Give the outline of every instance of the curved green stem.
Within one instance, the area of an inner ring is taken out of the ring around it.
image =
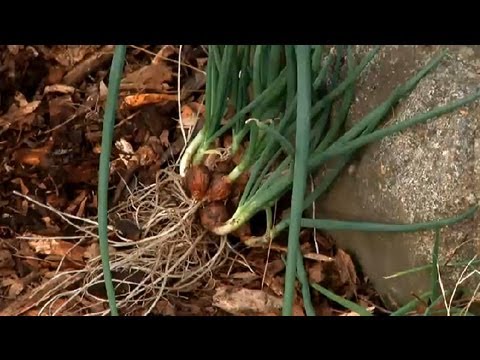
[[[102,262],[105,285],[111,313],[112,316],[118,316],[118,311],[115,298],[115,291],[113,285],[110,265],[108,239],[108,190],[110,167],[110,160],[116,111],[118,103],[118,97],[125,59],[126,49],[126,45],[118,45],[115,48],[109,79],[109,90],[107,98],[105,113],[103,122],[102,139],[99,167],[98,194],[98,231],[100,246],[100,251]]]
[[[300,45],[296,47],[297,69],[297,85],[298,91],[296,129],[296,149],[293,170],[294,179],[293,183],[291,201],[291,218],[289,230],[287,260],[285,279],[284,302],[282,313],[285,317],[292,315],[295,287],[295,281],[297,273],[297,257],[299,250],[299,235],[301,227],[301,220],[303,209],[303,201],[306,189],[306,182],[308,171],[308,159],[309,143],[311,100],[311,69],[310,46],[306,45]]]

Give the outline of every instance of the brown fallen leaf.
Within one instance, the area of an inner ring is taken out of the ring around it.
[[[264,281],[264,283],[276,296],[283,297],[284,293],[284,278],[281,276],[276,276],[266,275]]]
[[[335,248],[335,243],[332,237],[325,234],[323,234],[319,231],[316,232],[316,237],[315,239],[317,243],[320,250],[324,253],[326,253],[332,256]]]
[[[163,46],[152,61],[152,64],[157,64],[161,63],[167,58],[172,55],[176,52],[175,48],[171,45],[165,45],[167,46]]]
[[[99,100],[101,101],[105,101],[108,95],[108,88],[102,79],[99,84]]]
[[[49,85],[45,87],[44,92],[44,94],[57,93],[63,94],[70,95],[74,94],[75,90],[75,88],[74,87],[62,84],[52,84],[54,85]]]
[[[156,312],[160,315],[167,316],[174,316],[176,315],[175,306],[168,301],[166,300],[162,300],[157,303],[157,304],[155,308]]]
[[[79,194],[70,204],[65,211],[66,213],[73,214],[79,205],[86,199],[87,195],[88,195],[86,190],[81,190]]]
[[[164,92],[168,86],[167,84],[163,84],[173,80],[172,68],[168,67],[163,61],[149,65],[127,75],[121,82],[121,90],[133,90],[151,92]]]
[[[89,197],[85,196],[78,207],[78,209],[75,215],[78,217],[84,217],[85,213],[86,202],[88,198]]]
[[[19,91],[17,91],[14,96],[14,101],[15,99],[16,104],[12,104],[15,105],[16,107],[23,108],[30,106],[29,105],[29,103],[26,98],[24,94]]]
[[[6,114],[0,115],[0,134],[9,129],[22,130],[29,128],[33,122],[36,118],[34,112],[39,106],[41,102],[40,100],[36,100],[29,103],[25,101],[23,95],[19,92],[17,98],[21,98],[17,102],[20,104],[12,104]]]
[[[100,250],[99,245],[97,242],[93,242],[92,244],[87,247],[83,255],[85,259],[90,260],[99,256],[100,256]]]
[[[147,166],[155,162],[157,159],[158,154],[153,150],[151,146],[147,145],[143,145],[139,147],[139,148],[136,152],[134,156],[134,157],[138,163],[142,166]]]
[[[40,148],[34,149],[22,148],[14,151],[13,157],[16,161],[24,165],[36,166],[46,168],[49,166],[49,160],[48,155],[50,150],[46,148]]]
[[[14,178],[16,179],[12,179],[11,182],[20,186],[21,192],[23,195],[27,195],[29,192],[29,190],[25,185],[22,179],[20,178]]]
[[[147,93],[139,94],[126,96],[123,101],[122,107],[127,107],[132,109],[151,104],[164,104],[170,101],[177,101],[177,95],[173,94],[165,94]]]
[[[356,274],[355,267],[351,258],[346,252],[341,249],[338,249],[333,262],[322,262],[323,268],[322,270],[325,275],[322,281],[325,286],[338,295],[343,297],[350,298],[356,294],[357,282],[358,279]]]
[[[56,275],[56,277],[50,281],[43,283],[36,288],[35,291],[28,291],[6,307],[0,311],[0,316],[19,316],[33,309],[44,296],[53,289],[62,284],[65,288],[77,282],[82,278],[83,274],[79,273],[73,275],[67,274],[56,274],[56,272],[52,272],[52,277]]]
[[[196,126],[198,118],[198,113],[193,110],[191,106],[187,105],[183,105],[181,109],[182,121],[184,128],[193,128]]]
[[[217,307],[225,311],[234,315],[256,315],[269,314],[273,313],[278,314],[281,310],[283,302],[281,298],[272,296],[260,290],[255,290],[240,288],[241,289],[224,286],[217,288],[213,298],[213,306]]]
[[[10,279],[6,279],[2,280],[1,285],[3,287],[8,287],[7,296],[10,298],[15,298],[24,290],[25,286],[22,280],[23,279],[15,278],[8,278]]]
[[[217,307],[231,314],[239,316],[257,315],[262,316],[276,316],[280,315],[283,304],[282,298],[271,295],[261,290],[256,290],[226,286],[221,286],[216,289],[216,291],[213,297],[213,306]],[[298,304],[294,304],[294,316],[303,316],[304,314],[303,309]]]
[[[303,254],[304,258],[321,262],[330,262],[334,261],[334,258],[320,254],[314,253],[305,253],[307,254]]]
[[[14,55],[17,55],[21,49],[22,49],[26,46],[22,45],[7,45],[7,49],[10,50],[8,51]]]
[[[29,240],[28,243],[34,250],[36,254],[51,255],[57,256],[62,258],[65,257],[70,260],[74,262],[78,262],[82,263],[84,254],[86,249],[82,246],[77,245],[61,240],[44,237],[39,236],[36,240]]]
[[[343,249],[338,249],[335,260],[339,274],[340,280],[344,285],[345,289],[345,296],[350,297],[356,294],[357,276],[354,264],[349,254],[342,250]]]
[[[345,312],[339,315],[340,316],[361,316],[361,315],[353,311],[348,311],[350,312]],[[366,310],[370,312],[373,312],[375,309],[375,307],[371,306],[372,307],[367,307]]]

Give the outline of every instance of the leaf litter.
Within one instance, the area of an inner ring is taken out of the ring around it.
[[[286,245],[280,241],[269,248],[247,248],[241,242],[242,235],[218,239],[204,233],[196,220],[195,207],[184,192],[173,169],[185,145],[179,119],[186,132],[193,136],[202,126],[205,114],[204,99],[207,55],[203,46],[184,45],[179,60],[179,47],[171,45],[129,46],[114,135],[110,176],[112,209],[109,233],[112,266],[121,312],[126,315],[276,316],[281,314],[284,280]],[[114,46],[74,45],[1,45],[0,50],[0,65],[7,70],[0,73],[0,150],[2,154],[0,196],[2,215],[0,222],[0,315],[29,316],[107,314],[108,304],[102,281],[96,225],[97,200],[96,196],[103,113],[108,90],[108,74]],[[350,256],[324,234],[304,232],[301,239],[303,256],[310,281],[321,285],[351,300],[373,307],[378,303],[368,285],[357,273]],[[317,315],[353,315],[317,293],[311,292]],[[305,316],[300,288],[298,284],[293,315]],[[218,170],[229,166],[221,154],[211,154],[211,166]],[[256,225],[252,224],[246,231],[255,231]],[[227,144],[229,140],[226,134],[222,142]],[[181,90],[177,95],[178,80]]]

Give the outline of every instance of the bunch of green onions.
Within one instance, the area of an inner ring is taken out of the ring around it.
[[[327,51],[324,46],[311,46],[300,56],[298,47],[275,45],[244,46],[227,45],[209,47],[209,55],[206,97],[206,119],[204,127],[190,143],[181,161],[180,172],[184,176],[189,166],[202,164],[207,153],[218,138],[230,130],[233,138],[230,154],[235,154],[244,140],[248,137],[248,147],[241,161],[228,175],[229,182],[235,182],[242,173],[249,171],[249,179],[236,210],[230,219],[211,230],[220,235],[232,233],[248,221],[260,211],[266,211],[268,227],[264,241],[276,236],[290,225],[290,217],[273,225],[271,210],[277,200],[293,188],[295,159],[299,150],[293,143],[298,132],[298,120],[305,111],[297,106],[301,103],[308,107],[308,114],[303,116],[305,121],[301,144],[309,144],[304,149],[306,162],[302,177],[315,172],[329,161],[334,161],[336,165],[323,179],[322,183],[304,199],[302,209],[306,209],[323,194],[341,171],[356,150],[379,139],[459,108],[479,97],[480,92],[383,129],[376,129],[393,107],[412,90],[425,75],[439,64],[445,53],[438,55],[406,83],[400,86],[378,107],[345,132],[344,127],[354,97],[356,80],[378,51],[377,46],[356,64],[351,46],[336,46]],[[235,115],[222,123],[229,104],[235,109]],[[302,225],[311,226],[316,222],[304,220]],[[334,102],[338,102],[339,108],[333,115]]]
[[[289,316],[292,310],[295,276],[300,280],[307,315],[313,315],[314,311],[309,299],[310,288],[299,251],[298,236],[301,227],[335,230],[345,229],[371,231],[415,231],[433,229],[460,221],[472,215],[476,207],[456,217],[418,224],[394,225],[303,218],[303,212],[325,193],[356,151],[363,146],[466,105],[480,97],[480,91],[459,100],[387,127],[378,127],[396,104],[411,92],[422,78],[439,64],[446,52],[439,54],[407,82],[397,87],[382,104],[358,121],[347,130],[345,125],[355,94],[356,81],[377,53],[380,47],[376,47],[356,63],[351,46],[337,46],[328,48],[323,46],[261,45],[209,45],[206,93],[206,115],[205,124],[188,146],[180,162],[180,175],[185,176],[191,168],[202,165],[207,155],[215,146],[217,140],[229,132],[233,136],[229,155],[234,156],[248,142],[240,162],[223,179],[229,183],[234,183],[246,172],[249,177],[235,211],[228,219],[210,229],[214,234],[225,235],[238,230],[259,212],[266,211],[267,229],[263,237],[247,239],[246,244],[265,244],[288,228],[289,239],[286,276],[284,314]],[[125,49],[123,45],[117,47],[112,66],[110,92],[107,100],[99,186],[99,231],[106,284],[113,316],[117,313],[109,266],[106,226],[108,169],[114,114]],[[290,215],[278,222],[272,217],[272,208],[279,199],[292,190]],[[309,174],[314,174],[329,161],[334,165],[313,192],[306,194],[306,179]],[[230,119],[224,119],[229,108],[235,111]]]

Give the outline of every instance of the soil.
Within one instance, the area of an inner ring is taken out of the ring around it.
[[[97,212],[97,182],[102,133],[102,120],[109,83],[109,69],[114,46],[9,45],[0,47],[0,151],[2,155],[0,173],[0,315],[35,316],[47,313],[38,299],[43,287],[59,274],[85,269],[83,276],[88,272],[87,264],[98,247],[93,237],[80,244],[76,242],[78,219],[95,219]],[[185,131],[198,131],[202,121],[207,53],[204,45],[183,45],[179,64],[179,47],[168,45],[141,45],[128,48],[115,129],[111,160],[110,197],[111,207],[125,200],[128,193],[127,185],[134,183],[150,184],[155,182],[157,172],[175,163],[184,146],[183,136],[177,120],[181,112]],[[192,315],[218,316],[223,315],[280,315],[283,292],[285,245],[280,242],[267,249],[249,249],[232,237],[230,260],[215,271],[210,279],[181,294],[167,294],[150,314],[167,316]],[[305,231],[302,235],[302,247],[310,279],[363,306],[372,306],[375,314],[383,314],[384,310],[375,293],[347,253],[336,247],[333,240],[324,234]],[[355,315],[317,293],[312,293],[317,315]],[[98,310],[85,298],[84,309],[59,310],[58,315],[86,314],[107,309],[105,290],[101,284],[89,290],[90,295],[105,299]],[[130,221],[118,221],[115,226],[128,238],[138,242],[141,234]],[[304,316],[300,286],[298,288],[294,314]],[[69,281],[68,290],[80,286],[79,278]],[[130,314],[143,315],[146,306],[134,309]],[[138,271],[134,274],[113,274],[124,277],[144,276]],[[68,214],[77,218],[67,222],[60,214]],[[63,303],[60,298],[49,307],[58,307]],[[180,110],[178,104],[178,83],[180,83]]]

